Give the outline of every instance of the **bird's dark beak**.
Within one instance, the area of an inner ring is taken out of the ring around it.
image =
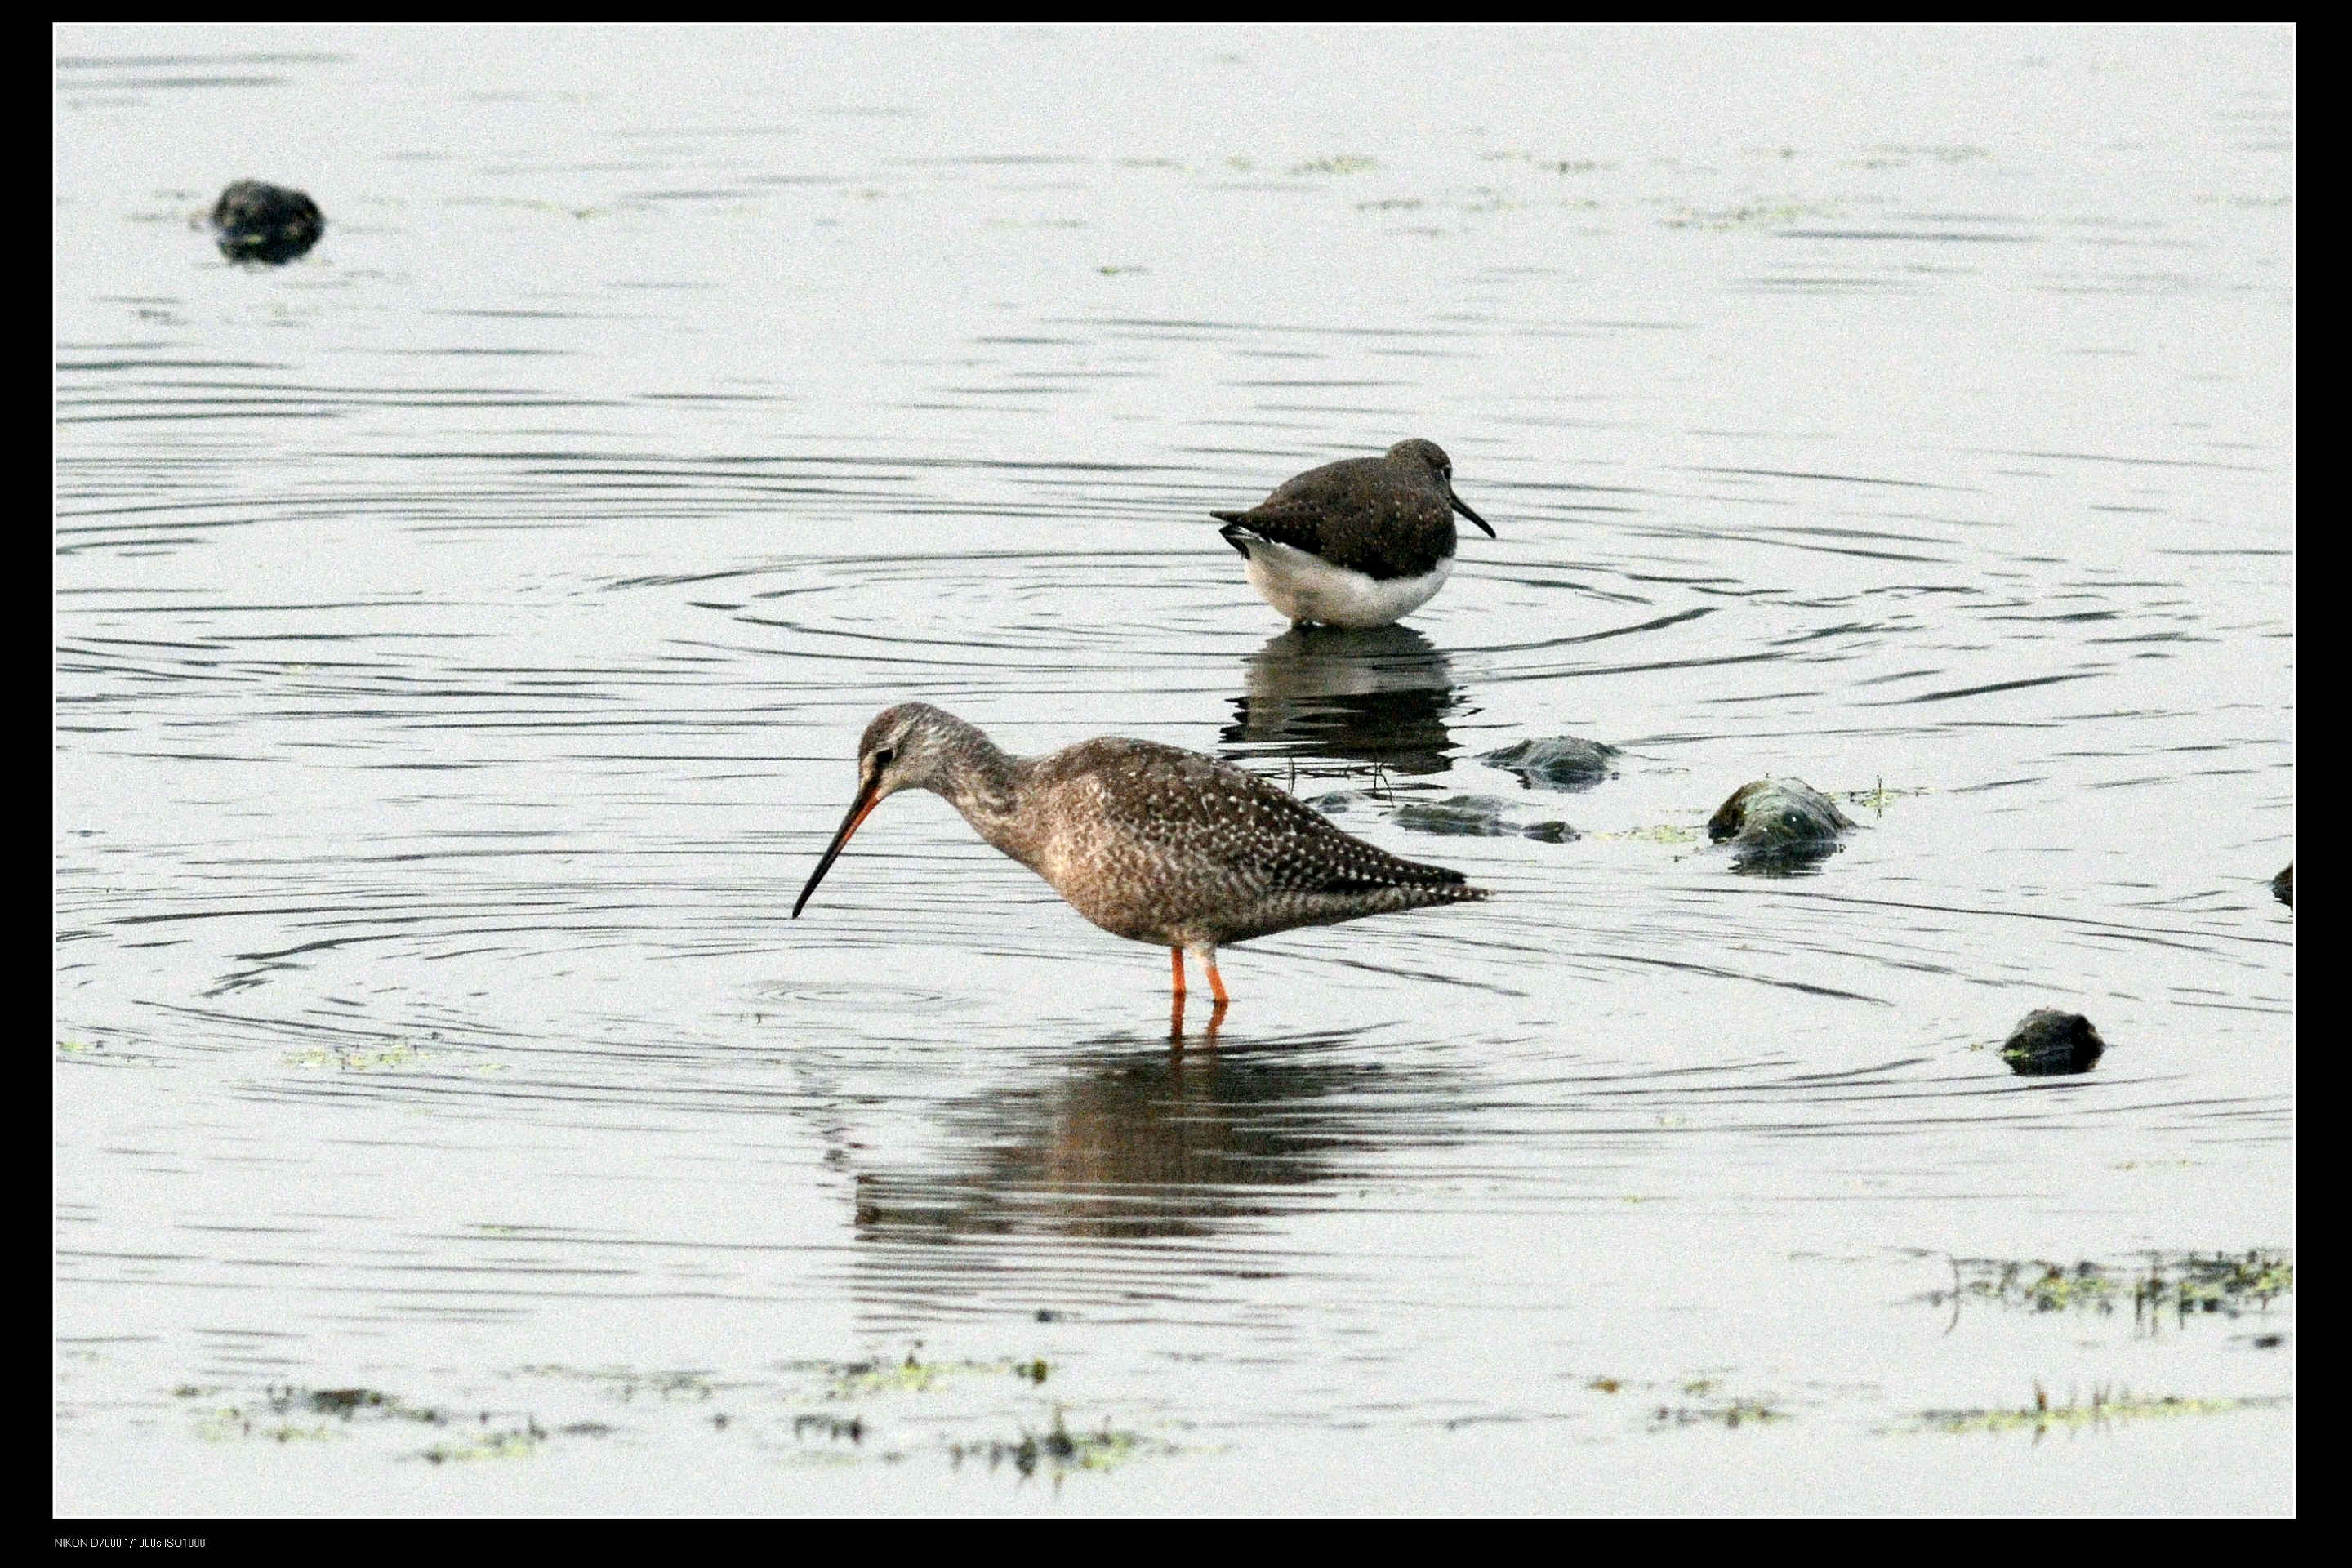
[[[863,783],[832,842],[800,894],[793,910],[793,918],[796,919],[854,833],[879,802],[880,770],[877,769],[873,776]]]
[[[1488,523],[1452,492],[1449,486],[1448,497],[1452,509],[1470,520],[1486,532],[1490,538],[1497,538],[1496,531]]]

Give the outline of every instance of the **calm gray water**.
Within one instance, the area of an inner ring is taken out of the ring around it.
[[[1329,1510],[2277,1512],[2294,1509],[2294,919],[2267,884],[2294,854],[2294,35],[2291,30],[483,31],[65,28],[56,36],[55,1506],[62,1513]],[[1338,805],[1341,826],[1495,888],[1492,902],[1286,934],[1225,952],[1233,1010],[1171,1052],[1165,954],[1100,933],[925,794],[877,812],[798,922],[789,906],[847,804],[864,721],[908,698],[949,707],[1022,752],[1118,732],[1221,753]],[[1391,633],[1300,639],[1248,587],[1206,513],[1410,435],[1439,440],[1497,541],[1470,531],[1445,592]],[[1701,829],[1735,786],[1772,774],[1833,791],[1862,826],[1806,876],[1743,875]],[[319,247],[282,269],[230,267],[190,218],[240,176],[300,185],[328,216]],[[1997,1047],[2041,1006],[2086,1013],[2110,1047],[2087,1075],[2015,1076]],[[1562,733],[1622,746],[1616,776],[1575,793],[1525,787],[1479,753]],[[1582,837],[1428,837],[1400,808],[1463,794]]]

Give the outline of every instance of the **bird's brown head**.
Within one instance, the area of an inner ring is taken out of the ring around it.
[[[877,714],[864,732],[858,747],[858,786],[841,825],[795,903],[792,916],[797,918],[860,824],[884,798],[908,787],[931,787],[944,775],[950,755],[970,727],[945,711],[922,702],[898,704]]]
[[[1395,444],[1389,450],[1387,457],[1422,464],[1435,477],[1445,494],[1452,509],[1477,525],[1492,538],[1497,536],[1490,525],[1454,494],[1452,486],[1453,465],[1449,457],[1442,447],[1424,438],[1411,438]]]

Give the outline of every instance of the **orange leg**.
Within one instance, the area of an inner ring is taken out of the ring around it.
[[[1187,987],[1182,947],[1171,947],[1173,995],[1180,999],[1184,996]]]
[[[1214,952],[1212,948],[1202,956],[1216,1006],[1221,1009],[1229,1003],[1230,998],[1223,985],[1215,963]]]

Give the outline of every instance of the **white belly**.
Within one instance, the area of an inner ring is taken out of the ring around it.
[[[1431,571],[1421,575],[1380,581],[1352,570],[1336,567],[1310,553],[1276,542],[1249,536],[1246,579],[1275,608],[1293,621],[1363,629],[1389,625],[1423,605],[1442,588],[1455,563],[1452,556],[1442,558]]]

